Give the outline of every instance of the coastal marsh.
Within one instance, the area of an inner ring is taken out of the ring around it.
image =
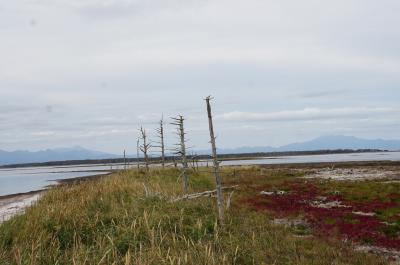
[[[149,173],[133,170],[122,171],[94,180],[73,183],[50,188],[34,206],[26,210],[25,214],[17,216],[0,226],[0,264],[305,264],[387,264],[387,260],[376,256],[354,251],[352,241],[343,242],[339,237],[328,240],[312,235],[301,236],[291,228],[274,222],[274,213],[269,211],[259,211],[247,203],[250,198],[259,194],[260,190],[268,188],[277,188],[286,181],[298,181],[304,177],[306,172],[289,169],[249,167],[223,167],[222,172],[224,186],[239,185],[232,198],[232,204],[226,214],[225,226],[217,225],[215,199],[208,197],[171,203],[171,199],[182,195],[182,185],[178,169],[151,169]],[[190,171],[190,193],[212,190],[214,186],[214,181],[209,168],[200,168],[200,172]]]

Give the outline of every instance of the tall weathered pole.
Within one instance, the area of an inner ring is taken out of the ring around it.
[[[140,169],[139,157],[140,145],[140,139],[138,136],[137,141],[137,168],[139,172]]]
[[[184,125],[184,120],[182,116],[180,116],[180,129],[181,147],[182,159],[183,169],[184,187],[185,194],[186,193],[188,193],[188,178],[186,170],[187,170],[188,166],[188,164],[186,154],[185,138]]]
[[[188,178],[187,174],[188,164],[186,154],[186,147],[185,142],[186,144],[185,137],[184,124],[184,120],[183,116],[179,116],[179,118],[171,118],[175,121],[171,124],[178,126],[177,130],[180,141],[178,153],[181,155],[182,167],[182,173],[181,173],[183,180],[184,187],[184,191],[187,195],[188,191]]]
[[[156,129],[156,131],[160,140],[159,144],[160,144],[161,158],[161,162],[163,170],[165,167],[165,152],[164,135],[164,121],[162,117],[159,124],[160,126],[160,127]]]
[[[125,148],[123,153],[124,163],[124,170],[128,169],[127,168],[126,157],[126,152]]]
[[[211,96],[208,96],[206,99],[208,117],[211,142],[212,151],[213,165],[213,169],[216,182],[217,199],[218,213],[219,221],[221,225],[224,223],[224,208],[221,185],[221,178],[219,172],[219,163],[217,157],[217,150],[215,140],[215,139],[212,116],[211,106],[210,104]]]

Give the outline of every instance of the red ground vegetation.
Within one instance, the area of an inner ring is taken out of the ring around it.
[[[348,239],[360,243],[400,250],[400,240],[397,234],[389,234],[384,232],[390,225],[384,223],[382,219],[377,216],[371,216],[363,215],[363,213],[376,213],[380,211],[399,206],[395,200],[399,198],[399,194],[393,194],[387,197],[387,201],[383,202],[378,200],[366,201],[351,201],[347,200],[340,195],[329,194],[310,181],[287,181],[281,186],[288,192],[283,195],[276,194],[271,196],[259,195],[246,199],[245,202],[257,210],[272,212],[276,218],[288,218],[300,216],[306,219],[312,230],[315,235],[323,237],[339,236],[344,239]],[[330,208],[316,207],[318,203],[322,204],[336,201],[340,202],[340,206]]]

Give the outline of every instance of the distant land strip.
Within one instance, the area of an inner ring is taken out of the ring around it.
[[[242,159],[240,160],[249,159],[253,159],[263,157],[297,156],[304,155],[312,155],[335,154],[361,153],[382,152],[389,152],[388,150],[372,149],[360,149],[356,150],[350,149],[336,149],[334,150],[326,150],[304,151],[295,151],[273,152],[242,153],[236,154],[218,154],[218,159],[224,161]],[[51,166],[63,166],[80,165],[103,164],[123,163],[126,161],[127,163],[138,162],[143,162],[143,158],[126,158],[126,160],[123,158],[111,158],[109,159],[94,159],[76,160],[54,161],[35,163],[27,163],[3,165],[0,168],[15,168],[28,167]],[[200,160],[209,159],[212,157],[209,155],[189,155],[187,159],[195,159]],[[166,159],[167,162],[180,161],[180,158],[177,156],[167,156]],[[152,163],[159,163],[159,157],[154,156],[150,158]]]

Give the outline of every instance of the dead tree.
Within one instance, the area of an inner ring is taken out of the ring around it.
[[[192,153],[191,157],[192,167],[194,171],[198,171],[198,156],[193,153]]]
[[[140,145],[140,138],[137,138],[137,168],[139,172],[140,168],[140,164],[139,161],[140,157],[139,159]]]
[[[217,156],[217,151],[214,132],[211,107],[210,102],[211,99],[213,99],[209,96],[204,100],[206,100],[207,110],[208,115],[209,127],[211,142],[212,151],[213,165],[213,169],[216,182],[217,203],[218,209],[218,215],[221,226],[224,222],[224,206],[222,194],[221,183],[221,179],[219,171],[219,164]]]
[[[165,167],[165,152],[164,135],[164,121],[162,117],[159,123],[159,125],[160,127],[156,129],[157,135],[159,139],[159,142],[158,142],[161,154],[161,163],[163,170]]]
[[[147,138],[146,130],[141,127],[140,130],[141,137],[142,141],[142,145],[139,147],[141,151],[143,153],[145,164],[146,170],[148,173],[149,169],[149,160],[148,155],[150,147],[151,149],[151,145],[152,144],[148,143]]]
[[[176,155],[177,154],[181,155],[182,169],[181,175],[183,179],[184,189],[184,193],[187,194],[188,192],[188,178],[187,174],[188,164],[186,154],[186,144],[185,137],[184,124],[184,120],[183,116],[179,116],[178,118],[172,118],[173,122],[171,124],[177,126],[177,133],[179,137],[180,141],[180,142],[176,151]]]
[[[126,156],[126,152],[125,148],[123,153],[124,165],[124,170],[128,169],[127,168]]]

